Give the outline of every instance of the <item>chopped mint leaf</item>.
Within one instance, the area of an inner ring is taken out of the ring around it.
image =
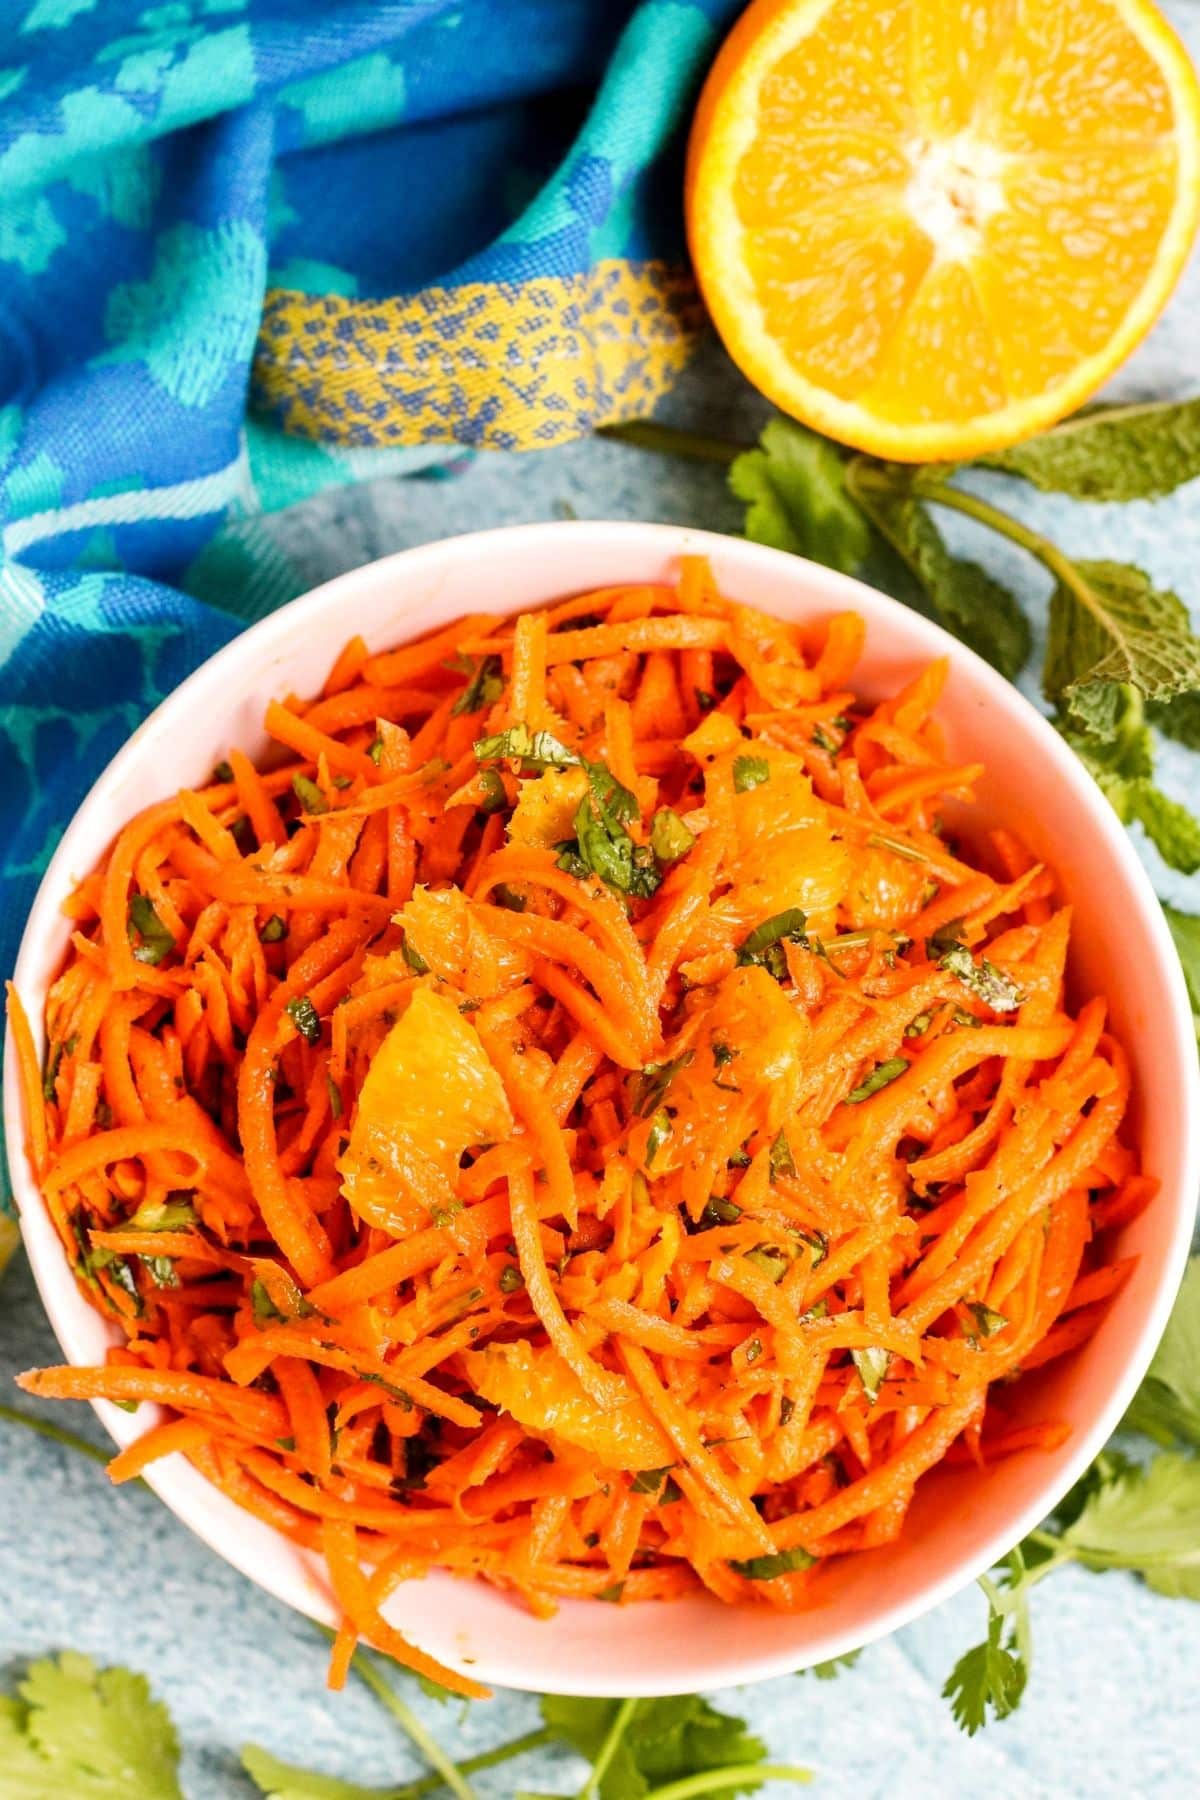
[[[314,780],[298,773],[292,779],[292,789],[301,806],[304,813],[309,816],[319,816],[329,811],[328,802],[322,790]]]
[[[476,662],[471,658],[466,658],[466,672],[470,678],[467,685],[450,710],[453,716],[475,713],[491,706],[499,699],[504,690],[505,683],[501,668],[501,658],[497,655],[487,655]]]
[[[766,758],[750,755],[740,755],[734,758],[733,769],[733,776],[735,791],[740,792],[748,791],[768,782],[770,778],[770,768]]]
[[[859,1375],[868,1404],[874,1405],[890,1363],[890,1353],[883,1348],[872,1346],[853,1349],[850,1355]]]
[[[785,941],[804,945],[807,920],[805,912],[798,908],[790,908],[766,919],[751,931],[743,941],[737,952],[737,966],[763,966],[777,981],[785,980],[787,973],[786,959],[782,946]]]
[[[306,994],[291,998],[286,1004],[285,1010],[291,1018],[299,1035],[310,1045],[318,1042],[321,1034],[320,1018],[312,1001]]]
[[[134,960],[152,966],[158,966],[176,945],[172,934],[160,920],[153,904],[147,896],[138,892],[129,900],[127,930]]]
[[[654,814],[650,835],[650,847],[654,855],[660,863],[669,864],[679,860],[691,850],[695,843],[695,837],[677,813],[670,808],[663,808]]]
[[[694,1051],[688,1049],[675,1058],[659,1063],[651,1063],[626,1078],[632,1110],[637,1117],[649,1117],[661,1106],[677,1074],[691,1065],[694,1060]]]
[[[730,1565],[740,1576],[753,1581],[770,1580],[787,1573],[801,1571],[814,1566],[818,1558],[799,1546],[777,1553],[760,1555],[748,1559],[731,1561]]]
[[[905,1058],[892,1058],[880,1064],[857,1086],[846,1097],[846,1104],[858,1104],[868,1099],[905,1073],[910,1065]]]

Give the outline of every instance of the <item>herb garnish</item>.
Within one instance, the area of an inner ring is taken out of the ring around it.
[[[766,919],[751,931],[739,947],[736,959],[738,966],[763,966],[777,981],[783,981],[787,975],[786,959],[782,946],[784,942],[806,944],[806,915],[800,908],[790,908]]]
[[[306,995],[292,997],[286,1004],[285,1010],[291,1018],[299,1035],[311,1045],[319,1041],[321,1033],[320,1017],[311,999]]]
[[[892,1058],[878,1065],[866,1076],[862,1082],[846,1095],[846,1104],[858,1104],[868,1099],[905,1073],[910,1065],[905,1058]]]
[[[134,960],[152,966],[158,966],[175,946],[174,936],[161,921],[152,902],[145,894],[137,893],[130,898],[128,909],[127,930]]]

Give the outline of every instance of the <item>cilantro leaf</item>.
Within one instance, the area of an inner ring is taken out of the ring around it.
[[[1064,1531],[1061,1538],[1082,1564],[1095,1569],[1132,1569],[1155,1591],[1168,1596],[1200,1600],[1200,1459],[1177,1451],[1163,1451],[1145,1468],[1128,1468],[1089,1497],[1078,1517]]]
[[[66,1651],[58,1657],[33,1663],[19,1689],[20,1699],[0,1700],[0,1783],[10,1800],[49,1800],[68,1795],[75,1800],[182,1800],[177,1774],[180,1747],[166,1707],[153,1699],[145,1678],[119,1666],[99,1671],[89,1657]]]
[[[1185,913],[1164,903],[1164,912],[1181,961],[1196,1024],[1198,1045],[1200,1047],[1200,914]]]
[[[978,459],[982,464],[1025,479],[1040,490],[1064,493],[1083,500],[1119,502],[1164,495],[1200,475],[1200,399],[1180,403],[1158,402],[1092,407],[1025,441]]]
[[[589,787],[574,816],[575,840],[563,846],[558,864],[576,875],[593,873],[611,887],[634,898],[651,898],[663,880],[652,846],[636,844],[626,828],[640,816],[635,795],[622,785],[602,762],[585,762]]]
[[[700,1696],[689,1695],[640,1702],[626,1712],[626,1723],[598,1785],[599,1800],[643,1800],[652,1790],[708,1771],[745,1770],[745,1779],[721,1788],[724,1794],[750,1794],[760,1785],[753,1770],[766,1756],[764,1744],[748,1732],[743,1719],[720,1712]],[[551,1731],[593,1764],[605,1747],[625,1702],[545,1695],[539,1699],[544,1722]]]
[[[1200,641],[1192,632],[1187,609],[1174,593],[1155,589],[1144,572],[1130,565],[1108,562],[1080,561],[1070,564],[1071,577],[1061,576],[1051,597],[1043,686],[1047,699],[1064,708],[1076,724],[1099,738],[1111,739],[1120,721],[1121,685],[1131,686],[1147,700],[1162,701],[1200,685]]]
[[[1001,1642],[1006,1620],[993,1610],[989,1616],[986,1640],[965,1653],[955,1665],[942,1691],[944,1698],[949,1699],[956,1723],[971,1736],[987,1723],[989,1709],[998,1720],[1011,1714],[1020,1702],[1027,1681],[1027,1669],[1014,1644]]]
[[[872,546],[868,519],[846,489],[844,457],[831,442],[792,420],[776,416],[767,423],[760,437],[760,447],[745,451],[730,465],[729,484],[734,496],[746,503],[745,535],[753,541],[800,555],[849,574],[857,570]]]
[[[525,722],[519,722],[501,732],[477,740],[473,746],[476,759],[481,762],[509,758],[520,759],[524,766],[540,769],[579,766],[581,759],[577,752],[569,749],[549,731],[533,731]]]
[[[175,946],[174,936],[160,919],[153,904],[147,896],[138,892],[132,896],[128,904],[127,930],[134,960],[152,966],[159,965]]]
[[[1139,1430],[1163,1445],[1178,1439],[1200,1450],[1200,1254],[1191,1259],[1165,1332],[1145,1378],[1123,1420],[1125,1427]]]
[[[283,1762],[256,1744],[246,1744],[241,1751],[241,1761],[244,1769],[268,1800],[385,1800],[395,1789],[371,1789]]]
[[[883,469],[860,457],[850,465],[850,488],[876,527],[897,552],[927,596],[940,623],[1009,678],[1015,678],[1029,657],[1032,641],[1029,623],[1011,592],[976,562],[951,555],[926,505],[906,488],[914,472]]]

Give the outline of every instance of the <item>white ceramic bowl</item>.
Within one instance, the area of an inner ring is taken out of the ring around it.
[[[1200,1085],[1187,996],[1168,932],[1144,870],[1105,799],[1046,722],[1002,677],[935,626],[864,585],[793,557],[735,539],[660,525],[582,522],[523,526],[471,535],[411,550],[342,576],[265,619],[207,662],[150,716],[102,774],[68,829],[40,887],[23,939],[15,978],[36,1030],[69,936],[59,908],[76,881],[98,864],[118,828],[142,807],[204,777],[230,744],[262,747],[261,715],[270,696],[316,691],[343,640],[357,630],[378,650],[482,607],[509,612],[603,584],[670,578],[682,553],[707,554],[723,591],[788,618],[856,608],[867,620],[867,651],[857,679],[863,691],[891,692],[934,656],[948,656],[952,669],[940,710],[955,760],[987,764],[979,795],[985,816],[1010,824],[1056,869],[1077,910],[1071,973],[1080,993],[1103,990],[1135,1063],[1138,1121],[1146,1168],[1163,1184],[1155,1203],[1122,1234],[1121,1254],[1137,1253],[1138,1265],[1090,1343],[1018,1390],[1030,1417],[1059,1416],[1073,1431],[1057,1452],[1016,1454],[988,1472],[942,1469],[921,1482],[902,1543],[848,1560],[821,1607],[793,1618],[764,1609],[731,1610],[706,1597],[626,1608],[567,1601],[552,1621],[537,1621],[495,1589],[437,1573],[401,1588],[390,1615],[425,1650],[490,1682],[529,1690],[600,1695],[665,1695],[772,1676],[836,1655],[896,1629],[970,1582],[1040,1520],[1100,1450],[1131,1398],[1163,1329],[1185,1264],[1200,1173]],[[174,1455],[151,1468],[148,1480],[171,1509],[222,1556],[278,1598],[322,1621],[334,1617],[320,1563],[221,1495]],[[12,1056],[6,1059],[5,1111],[13,1179],[30,1258],[52,1326],[70,1363],[101,1362],[114,1333],[78,1291],[23,1154],[24,1135]],[[147,1408],[132,1416],[101,1402],[96,1410],[121,1446],[147,1428]]]

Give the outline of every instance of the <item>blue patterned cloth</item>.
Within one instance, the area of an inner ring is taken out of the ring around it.
[[[538,448],[648,410],[685,360],[698,324],[696,295],[680,266],[681,127],[732,0],[160,0],[9,0],[0,7],[0,801],[3,851],[0,962],[8,969],[36,879],[82,793],[142,716],[200,660],[297,588],[294,576],[253,515],[332,484],[446,461],[446,445]]]

